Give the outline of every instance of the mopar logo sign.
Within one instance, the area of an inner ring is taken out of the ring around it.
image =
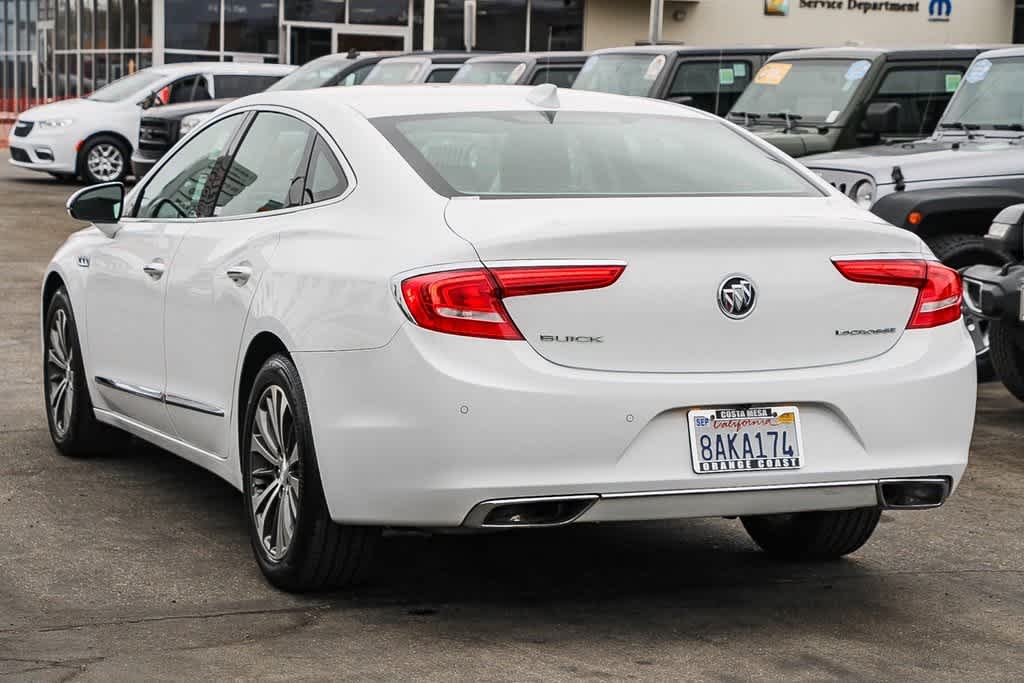
[[[953,10],[952,4],[952,0],[930,0],[929,9],[930,21],[940,21],[945,22],[949,20]]]

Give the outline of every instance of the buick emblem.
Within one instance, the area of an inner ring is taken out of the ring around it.
[[[731,319],[742,319],[750,315],[756,306],[757,294],[754,284],[746,277],[739,275],[734,275],[726,278],[720,285],[718,291],[718,304],[722,312]]]

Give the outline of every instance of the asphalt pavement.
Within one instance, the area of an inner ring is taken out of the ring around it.
[[[211,474],[156,448],[140,445],[83,461],[58,457],[48,437],[43,409],[38,323],[39,288],[46,261],[77,224],[65,215],[62,203],[75,187],[11,168],[0,151],[0,503],[0,680],[86,681],[212,679],[397,680],[576,680],[807,681],[834,680],[1022,681],[1024,675],[1024,407],[995,383],[980,388],[978,420],[967,477],[954,499],[938,511],[886,513],[870,544],[847,560],[817,566],[774,562],[760,554],[735,520],[572,527],[558,530],[471,536],[390,535],[385,538],[375,581],[344,593],[297,597],[276,591],[263,580],[250,555],[240,494]]]

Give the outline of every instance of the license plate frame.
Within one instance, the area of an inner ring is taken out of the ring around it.
[[[690,443],[691,465],[696,475],[776,472],[800,470],[806,465],[799,409],[796,405],[771,405],[765,406],[702,408],[688,409],[686,417]],[[709,436],[710,442],[701,440],[703,436]],[[730,433],[735,434],[735,439],[729,439]]]

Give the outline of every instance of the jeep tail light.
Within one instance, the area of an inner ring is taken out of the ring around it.
[[[872,284],[913,287],[919,291],[913,312],[906,329],[919,329],[937,327],[960,319],[963,294],[961,278],[958,272],[937,262],[921,259],[870,259],[866,260],[835,260],[834,265],[844,277],[854,282]]]
[[[570,266],[540,266],[460,269],[419,275],[403,280],[400,287],[402,304],[412,320],[424,328],[449,334],[507,340],[522,340],[523,336],[512,321],[503,303],[506,298],[603,288],[612,285],[626,268],[620,265]]]

